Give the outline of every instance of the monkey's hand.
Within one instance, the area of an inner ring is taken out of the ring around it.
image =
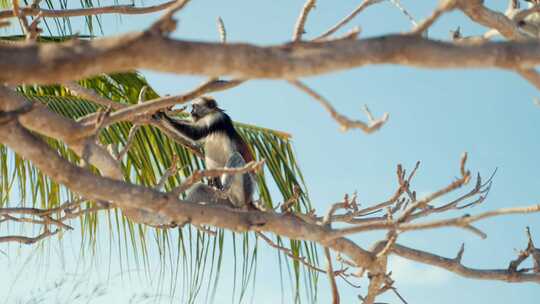
[[[164,112],[166,111],[160,110],[151,115],[151,118],[155,120],[158,120],[167,119],[170,117]]]
[[[215,177],[213,178],[209,178],[208,181],[208,185],[219,190],[223,190],[223,186],[219,177]]]

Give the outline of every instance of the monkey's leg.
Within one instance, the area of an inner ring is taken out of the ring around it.
[[[224,174],[222,177],[223,191],[227,192],[234,206],[239,208],[246,207],[251,203],[254,190],[254,183],[250,173],[246,173],[242,174]],[[246,163],[240,153],[236,152],[231,155],[226,164],[225,168],[242,168]]]
[[[227,199],[223,197],[222,192],[202,183],[197,183],[191,187],[185,200],[192,203],[198,203],[219,204],[223,204],[231,206],[231,202]]]

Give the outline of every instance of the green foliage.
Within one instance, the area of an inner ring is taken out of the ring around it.
[[[99,238],[109,235],[110,241],[116,238],[118,252],[125,259],[119,264],[129,266],[129,256],[137,265],[142,264],[149,270],[148,251],[157,248],[161,259],[162,271],[171,267],[182,268],[182,292],[185,302],[193,302],[200,294],[201,289],[206,290],[206,300],[211,300],[218,282],[226,243],[232,248],[234,259],[234,292],[237,302],[245,299],[249,284],[254,281],[256,271],[258,244],[254,234],[232,234],[232,239],[226,238],[226,232],[220,230],[215,236],[187,227],[177,232],[152,228],[132,223],[115,210],[102,215],[91,214],[80,217],[81,234],[84,241],[81,249],[88,248],[95,252]],[[301,189],[300,201],[294,207],[295,211],[306,212],[311,208],[290,140],[290,136],[284,133],[251,125],[236,123],[236,127],[249,145],[257,159],[266,159],[265,170],[257,175],[260,199],[268,208],[275,208],[276,204],[270,193],[271,188],[277,188],[283,201],[292,196],[294,187]],[[139,128],[127,156],[122,162],[126,182],[153,187],[171,164],[174,155],[178,156],[181,170],[177,175],[170,178],[165,185],[166,190],[172,189],[195,170],[203,168],[204,164],[188,150],[168,138],[158,130],[152,127],[146,126]],[[54,207],[76,196],[67,189],[57,184],[45,176],[30,163],[17,156],[4,147],[0,147],[1,197],[0,206],[6,206],[15,192],[22,204],[44,208]],[[134,104],[138,102],[138,96],[143,86],[149,86],[145,98],[150,99],[160,97],[138,73],[122,73],[111,75],[104,75],[81,81],[81,85],[119,103]],[[19,88],[20,93],[33,102],[45,104],[52,110],[66,117],[76,119],[98,111],[99,106],[74,96],[61,86],[34,86],[26,85]],[[285,267],[295,287],[295,298],[299,300],[301,287],[306,291],[307,298],[313,301],[316,295],[317,274],[306,269],[297,262],[279,254],[280,265]],[[103,145],[113,145],[120,149],[125,145],[131,125],[130,123],[118,123],[101,131],[99,139]],[[312,263],[317,264],[317,251],[312,243],[289,241],[288,245],[297,256],[304,256]],[[48,138],[47,143],[72,163],[79,163],[80,158],[62,143]],[[278,237],[275,241],[286,247],[286,242]],[[88,207],[94,203],[87,201]],[[107,230],[108,234],[100,231]]]

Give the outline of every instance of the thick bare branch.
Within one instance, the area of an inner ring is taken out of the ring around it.
[[[472,20],[487,27],[495,30],[505,37],[510,40],[523,41],[532,40],[529,36],[520,31],[517,25],[519,22],[519,13],[511,19],[504,14],[493,11],[483,5],[482,1],[476,0],[471,1],[467,0],[455,0],[459,8]],[[538,89],[540,89],[540,75],[534,68],[528,68],[516,67],[516,71],[525,79],[527,80]]]
[[[117,161],[107,150],[96,144],[91,138],[81,138],[76,135],[84,132],[83,127],[74,121],[52,112],[43,105],[33,104],[32,109],[26,113],[19,115],[18,120],[24,127],[43,135],[57,139],[65,143],[76,153],[81,157],[84,154],[90,163],[99,169],[102,175],[121,180],[123,178],[123,174]],[[0,106],[0,111],[9,111],[21,108],[29,103],[21,96],[4,86],[0,86],[0,99],[2,102]],[[95,131],[93,128],[88,128],[88,134]]]
[[[466,45],[429,40],[421,37],[408,35],[392,35],[359,40],[344,40],[315,43],[300,42],[282,46],[260,47],[246,44],[193,42],[176,40],[147,32],[145,33],[133,33],[111,38],[94,39],[90,41],[70,41],[62,43],[30,45],[12,44],[0,44],[0,81],[12,84],[25,83],[49,83],[66,82],[74,79],[87,77],[101,73],[126,71],[141,68],[145,68],[157,71],[217,77],[221,75],[230,75],[241,78],[282,78],[291,79],[368,65],[381,64],[399,64],[410,66],[429,68],[483,68],[494,67],[508,69],[529,68],[540,64],[540,42],[489,42],[472,45]]]
[[[244,211],[217,205],[203,205],[186,203],[171,195],[165,194],[149,188],[128,184],[123,182],[96,176],[82,168],[74,166],[60,157],[57,153],[40,140],[13,122],[0,127],[0,141],[11,148],[22,157],[31,161],[43,172],[58,182],[89,199],[96,200],[110,201],[122,208],[138,208],[167,218],[169,222],[182,223],[187,221],[197,225],[208,225],[235,231],[246,231],[251,230],[272,232],[295,240],[319,241],[325,239],[329,232],[328,228],[304,222],[297,217],[286,214],[280,214],[255,211]],[[324,247],[328,247],[347,256],[359,266],[371,268],[377,265],[371,265],[372,255],[348,239],[336,239],[321,243]]]

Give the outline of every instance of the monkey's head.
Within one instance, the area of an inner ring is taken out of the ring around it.
[[[218,112],[222,112],[222,109],[219,108],[216,101],[213,98],[209,97],[201,97],[200,99],[192,104],[191,116],[194,121],[197,121],[211,114]]]

